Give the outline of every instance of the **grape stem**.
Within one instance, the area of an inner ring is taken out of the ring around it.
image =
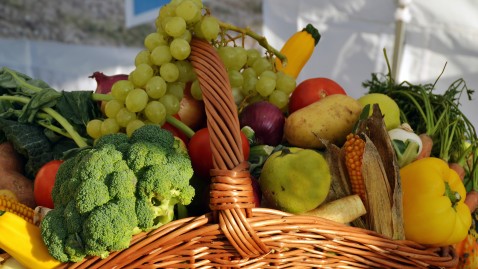
[[[219,25],[223,29],[232,31],[240,33],[244,35],[246,35],[256,40],[260,46],[261,46],[269,52],[273,54],[281,61],[283,66],[287,66],[287,57],[279,51],[270,45],[265,37],[260,35],[253,31],[248,27],[244,28],[240,27],[227,23],[218,20]]]

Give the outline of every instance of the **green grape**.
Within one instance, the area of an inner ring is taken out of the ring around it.
[[[202,0],[190,0],[193,2],[197,5],[199,9],[202,9],[203,8],[203,4]]]
[[[111,91],[111,95],[116,99],[123,102],[125,101],[126,97],[129,92],[130,91],[134,89],[134,84],[129,80],[119,80],[112,85]]]
[[[186,40],[179,38],[175,38],[170,44],[170,52],[172,56],[173,57],[178,60],[184,60],[189,57],[191,50],[191,48],[189,44]]]
[[[241,70],[247,62],[247,54],[246,50],[242,47],[233,47],[234,49],[234,60],[233,64],[231,68],[235,70]]]
[[[164,63],[160,68],[160,76],[167,82],[173,82],[177,80],[179,76],[179,71],[177,66],[173,63],[169,63]]]
[[[116,121],[120,127],[126,127],[129,122],[135,119],[136,119],[136,113],[134,112],[129,111],[126,107],[124,107],[120,109],[116,115]]]
[[[133,132],[141,127],[145,125],[146,124],[142,121],[138,119],[136,119],[129,122],[126,127],[126,134],[130,137]]]
[[[172,60],[172,56],[168,45],[158,45],[151,53],[151,57],[150,55],[151,61],[152,63],[158,66],[160,66],[166,63],[168,63]]]
[[[223,47],[219,47],[217,51],[218,51],[218,55],[219,55],[227,70],[228,69],[232,69],[232,67],[234,64],[235,57],[234,52],[234,48],[230,46],[225,46]]]
[[[195,77],[196,75],[193,69],[192,65],[189,61],[185,60],[181,61],[176,61],[173,63],[177,66],[179,73],[178,81],[183,82],[187,82],[191,81],[196,78]]]
[[[145,90],[149,97],[153,99],[158,99],[164,95],[166,93],[167,89],[167,84],[162,77],[158,76],[153,76],[146,84],[145,86]]]
[[[162,25],[162,19],[158,16],[155,20],[155,22],[156,32],[164,36],[167,36],[167,34],[164,29]]]
[[[161,20],[163,20],[167,18],[168,17],[172,17],[176,15],[175,12],[176,7],[175,5],[167,4],[161,7],[159,11],[159,16],[157,17]]]
[[[253,63],[252,67],[256,72],[257,74],[261,74],[265,71],[268,70],[272,70],[272,65],[270,61],[266,58],[264,57],[262,57],[258,59]]]
[[[212,16],[204,16],[202,19],[200,24],[201,32],[204,38],[209,41],[214,40],[215,40],[218,35],[220,31],[220,27],[218,22],[216,18]]]
[[[189,44],[190,43],[192,39],[192,35],[191,31],[187,30],[180,36],[175,38],[182,39],[186,40]]]
[[[184,97],[184,91],[186,84],[187,83],[177,81],[177,82],[168,83],[167,92],[169,94],[171,94],[175,96],[180,100]]]
[[[130,78],[133,83],[136,87],[143,87],[147,82],[153,75],[154,73],[153,69],[150,65],[146,64],[139,64],[130,75]]]
[[[170,19],[165,23],[164,28],[165,32],[170,36],[174,37],[178,37],[182,35],[186,30],[186,23],[184,19],[180,17],[176,16],[172,17],[170,17]]]
[[[150,51],[151,51],[156,47],[159,45],[163,45],[167,44],[166,39],[165,41],[164,36],[156,32],[148,34],[144,40],[144,44],[146,48]]]
[[[248,96],[253,95],[256,93],[256,85],[258,81],[257,77],[251,76],[245,76],[244,79],[243,88],[242,86],[241,91],[244,96]]]
[[[295,90],[296,86],[296,80],[291,76],[282,72],[278,72],[277,74],[276,85],[276,89],[279,91],[283,92],[287,95],[289,95]]]
[[[179,110],[180,106],[180,103],[177,97],[171,94],[168,94],[168,93],[159,99],[159,103],[160,102],[165,106],[167,115],[172,115],[176,114]]]
[[[262,77],[258,79],[255,89],[261,96],[266,97],[270,95],[274,90],[276,85],[276,81],[274,78],[266,77]]]
[[[242,87],[244,80],[243,76],[239,71],[235,70],[227,70],[230,83],[232,88],[238,88]]]
[[[142,111],[145,107],[149,100],[149,97],[145,90],[138,88],[136,88],[131,91],[130,91],[126,97],[125,101],[125,105],[128,110],[132,112],[138,112]]]
[[[120,109],[125,106],[124,105],[123,102],[116,99],[114,99],[107,102],[104,109],[105,113],[105,115],[109,118],[115,118],[116,115],[119,110]]]
[[[94,120],[91,120],[87,123],[86,128],[87,133],[91,138],[96,139],[102,136],[101,130],[102,120],[96,119],[92,119]]]
[[[118,133],[120,129],[120,127],[116,119],[112,118],[106,118],[101,124],[101,134],[102,136],[110,134]]]
[[[282,109],[286,107],[288,103],[289,98],[287,94],[286,93],[282,91],[275,90],[269,95],[268,100],[268,101],[276,106],[280,109]]]
[[[187,23],[191,23],[192,22],[197,18],[197,14],[200,13],[200,9],[193,1],[189,0],[185,0],[178,4],[175,11],[176,15],[184,19]]]
[[[247,55],[247,63],[246,61],[247,66],[251,67],[256,60],[260,58],[261,58],[261,53],[256,49],[251,48],[246,51]]]
[[[146,64],[151,65],[152,63],[150,57],[150,51],[146,49],[144,50],[142,50],[136,55],[135,60],[135,66],[137,66],[140,64]]]
[[[244,98],[243,94],[242,93],[240,88],[234,88],[233,86],[232,91],[232,93],[235,104],[239,106],[243,100]]]
[[[191,84],[191,89],[190,87],[191,95],[192,97],[197,100],[203,100],[202,92],[200,86],[199,82],[196,78]]]
[[[271,78],[275,80],[277,79],[277,77],[276,73],[270,70],[265,70],[267,71],[262,72],[259,77],[261,78],[263,77],[267,77]]]
[[[255,70],[252,68],[245,68],[242,72],[242,73],[244,80],[246,80],[252,77],[257,78],[257,74]]]
[[[153,123],[160,124],[164,122],[166,118],[167,112],[165,105],[159,101],[150,101],[146,106],[144,112],[144,114],[147,120]]]

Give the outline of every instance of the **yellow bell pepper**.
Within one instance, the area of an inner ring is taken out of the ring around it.
[[[454,170],[450,169],[448,165],[444,160],[433,157],[428,157],[413,162],[403,167],[400,171],[400,175],[402,184],[403,201],[404,226],[406,239],[414,241],[418,243],[436,246],[445,246],[457,243],[465,238],[471,225],[472,220],[470,210],[464,203],[466,192],[465,188],[459,176]]]

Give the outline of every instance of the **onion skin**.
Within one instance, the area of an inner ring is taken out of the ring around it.
[[[254,130],[255,134],[254,142],[257,144],[275,146],[279,145],[283,140],[285,117],[281,110],[274,105],[266,101],[261,101],[249,105],[243,109],[239,117],[240,124],[241,128],[245,126],[249,126]]]
[[[97,83],[97,87],[94,93],[107,94],[111,92],[111,88],[114,83],[119,80],[126,80],[128,79],[128,75],[124,74],[120,74],[109,76],[101,72],[97,71],[90,76],[88,77],[95,79]]]

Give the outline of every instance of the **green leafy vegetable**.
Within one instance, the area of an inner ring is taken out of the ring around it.
[[[99,118],[101,114],[99,108],[90,91],[83,91],[59,92],[52,88],[44,81],[33,79],[22,73],[3,67],[0,72],[0,142],[7,140],[12,142],[16,150],[26,158],[27,164],[25,169],[28,177],[32,178],[40,166],[53,158],[57,158],[60,154],[75,147],[85,147],[92,144],[86,133],[86,123],[92,119]]]
[[[433,84],[429,83],[423,84],[413,84],[407,81],[397,84],[391,76],[390,65],[388,64],[389,73],[387,75],[379,74],[372,74],[372,78],[364,82],[363,86],[367,89],[369,93],[382,93],[387,95],[394,99],[400,108],[402,122],[407,122],[414,130],[418,134],[424,133],[430,136],[433,141],[432,155],[443,159],[448,162],[456,162],[464,166],[468,172],[465,179],[466,181],[471,182],[474,189],[478,189],[478,158],[471,156],[470,152],[477,152],[478,148],[478,140],[475,128],[469,120],[460,110],[460,99],[464,93],[470,101],[474,90],[468,88],[463,79],[458,79],[454,82],[441,94],[437,93],[435,86],[441,74]],[[469,147],[465,147],[465,142],[470,143]],[[388,58],[385,51],[385,57],[388,63]]]

